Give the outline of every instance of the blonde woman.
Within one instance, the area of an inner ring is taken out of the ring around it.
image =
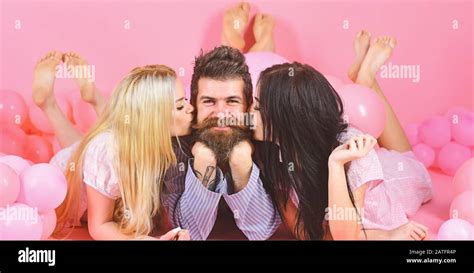
[[[57,209],[57,224],[54,236],[62,236],[64,229],[70,226],[80,225],[80,218],[87,215],[88,229],[93,239],[100,240],[127,239],[189,239],[189,234],[186,230],[174,229],[160,237],[149,236],[157,229],[153,222],[154,217],[165,217],[161,190],[165,173],[168,168],[176,164],[176,157],[173,151],[171,137],[189,134],[193,108],[184,99],[184,90],[172,69],[163,65],[150,65],[136,68],[123,78],[116,88],[107,105],[88,79],[77,79],[82,98],[93,105],[100,115],[95,125],[84,137],[78,132],[59,109],[56,103],[53,90],[56,66],[64,61],[67,66],[84,65],[86,61],[75,53],[63,54],[54,50],[38,62],[35,69],[33,83],[33,100],[45,113],[53,127],[61,145],[65,147],[50,161],[63,169],[68,182],[68,191],[65,200]]]

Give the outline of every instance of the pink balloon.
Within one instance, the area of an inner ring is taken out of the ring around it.
[[[38,163],[46,163],[50,160],[53,155],[51,144],[46,140],[40,136],[36,135],[28,135],[25,148],[25,154],[27,158],[33,162]]]
[[[419,132],[419,136],[421,141],[430,146],[434,148],[441,147],[447,144],[451,139],[451,125],[449,119],[445,117],[440,116],[436,116],[426,120],[420,125]]]
[[[471,236],[472,225],[468,221],[461,219],[451,219],[444,222],[439,229],[437,239],[440,240],[470,240]]]
[[[81,99],[74,99],[74,101],[72,105],[73,116],[74,120],[78,127],[82,132],[87,132],[87,130],[93,126],[97,119],[97,115],[93,107],[89,104],[85,102]]]
[[[471,158],[461,165],[457,171],[454,177],[453,182],[454,194],[457,195],[465,191],[474,191],[474,158]]]
[[[0,240],[40,240],[43,230],[42,221],[39,215],[37,210],[26,205],[21,203],[16,203],[5,208],[0,208],[0,209],[4,209],[4,214],[7,217],[0,217]]]
[[[342,98],[344,105],[344,119],[354,126],[367,133],[377,138],[378,138],[384,129],[386,116],[386,111],[382,100],[374,91],[357,84],[349,84],[341,87],[339,93]]]
[[[49,211],[44,213],[41,213],[40,216],[42,220],[43,227],[43,231],[41,237],[42,240],[48,239],[51,235],[55,229],[57,220],[55,210],[54,210]]]
[[[474,113],[470,112],[468,113],[461,113],[457,115],[453,115],[451,126],[451,130],[453,139],[460,144],[467,146],[474,146]]]
[[[20,191],[20,181],[16,172],[12,168],[5,164],[0,163],[0,207],[10,204],[14,203],[18,196]]]
[[[465,191],[454,198],[451,204],[450,209],[450,215],[451,219],[462,219],[468,221],[472,224],[474,224],[474,191]]]
[[[24,147],[26,139],[26,135],[18,126],[7,124],[0,124],[1,131],[0,132],[0,151],[8,155],[16,155],[22,157],[24,156]]]
[[[64,175],[59,168],[53,165],[44,163],[40,163],[32,166],[24,171],[20,176],[21,184],[21,188],[18,200],[32,207],[37,207],[40,213],[52,210],[58,207],[63,201],[66,195],[67,189],[67,183]]]
[[[467,161],[470,157],[470,149],[466,147],[455,142],[450,142],[444,146],[440,151],[437,159],[438,165],[443,172],[449,175],[453,176],[462,164]]]
[[[8,155],[6,156],[0,157],[0,163],[2,163],[7,165],[10,167],[19,175],[27,168],[31,166],[26,160],[20,157],[12,155]]]
[[[426,168],[428,168],[432,165],[435,160],[435,153],[433,149],[429,146],[425,144],[421,143],[419,143],[413,147],[413,151],[419,161],[423,163]]]
[[[404,128],[404,130],[406,134],[410,144],[413,146],[419,143],[419,137],[418,135],[419,125],[414,123],[408,123]]]
[[[39,107],[32,103],[29,107],[29,114],[31,122],[34,128],[48,134],[53,134],[54,131],[48,119],[44,113]],[[66,97],[62,96],[57,96],[56,101],[59,107],[66,117],[71,120],[72,118],[72,110],[70,105]]]
[[[453,107],[446,112],[445,117],[446,117],[450,120],[454,119],[453,118],[453,115],[458,115],[462,113],[468,113],[471,111],[465,107],[460,106],[456,106],[454,107]]]
[[[18,93],[14,91],[6,90],[0,90],[0,123],[5,123],[14,124],[18,126],[23,124],[28,118],[27,107],[22,96]]]
[[[279,64],[287,63],[289,61],[284,58],[274,53],[270,52],[250,52],[245,54],[246,62],[249,68],[249,71],[251,75],[252,83],[254,92],[256,92],[256,85],[260,76],[260,73],[264,70],[274,65]]]
[[[435,153],[435,159],[431,166],[431,168],[441,168],[438,166],[438,162],[437,160],[439,153],[441,149],[442,148],[433,148],[433,150]]]

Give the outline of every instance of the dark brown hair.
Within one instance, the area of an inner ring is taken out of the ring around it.
[[[248,108],[253,103],[253,90],[250,73],[243,54],[237,49],[226,46],[220,46],[205,54],[201,50],[201,54],[196,58],[191,83],[191,104],[196,108],[196,103],[198,92],[198,81],[202,78],[207,78],[225,81],[225,80],[241,78],[244,82],[243,96]]]
[[[296,226],[294,231],[299,239],[322,240],[327,234],[328,230],[325,224],[326,214],[325,210],[328,206],[328,159],[333,150],[340,145],[339,136],[346,131],[347,126],[342,117],[344,111],[341,98],[325,77],[311,66],[295,62],[276,65],[266,69],[261,74],[257,85],[259,90],[259,109],[262,119],[263,135],[264,141],[273,145],[265,145],[260,155],[259,165],[264,186],[281,213],[290,196],[290,192],[294,190],[299,200]],[[349,185],[347,185],[350,198],[355,207],[355,203]]]

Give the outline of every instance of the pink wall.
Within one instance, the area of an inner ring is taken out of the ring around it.
[[[288,59],[308,63],[324,73],[334,75],[345,79],[345,73],[353,58],[352,40],[356,32],[363,27],[370,30],[374,36],[388,34],[397,37],[398,45],[391,60],[394,65],[420,65],[420,82],[414,83],[409,79],[380,79],[380,83],[403,122],[418,122],[431,115],[444,112],[451,107],[459,105],[473,110],[473,77],[472,64],[473,56],[472,17],[473,5],[471,1],[279,1],[263,1],[251,1],[253,14],[260,12],[272,13],[276,18],[276,35],[277,52]],[[120,78],[133,67],[153,63],[165,63],[175,68],[184,67],[186,72],[184,79],[188,83],[192,72],[193,59],[200,49],[208,50],[219,43],[223,9],[237,1],[198,0],[193,1],[27,1],[1,0],[1,44],[0,88],[11,89],[21,92],[30,102],[32,70],[37,59],[50,50],[55,49],[63,51],[73,50],[82,53],[96,68],[96,83],[101,90],[109,94]],[[57,92],[78,92],[70,80],[58,79]],[[131,30],[124,30],[124,20],[130,20]],[[22,29],[15,29],[15,20],[21,20]],[[343,20],[349,20],[349,29],[343,29]],[[453,20],[458,20],[459,28],[453,30]]]

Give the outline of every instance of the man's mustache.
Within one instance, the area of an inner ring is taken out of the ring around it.
[[[194,129],[200,131],[200,130],[209,129],[216,127],[229,127],[234,129],[238,129],[246,131],[249,130],[249,127],[241,125],[240,124],[240,123],[236,118],[230,117],[221,118],[217,117],[210,117],[212,118],[207,118],[200,123],[201,124],[196,124],[191,127]]]
[[[230,153],[235,145],[242,141],[251,139],[251,129],[245,126],[234,125],[234,119],[226,119],[217,117],[213,117],[204,120],[198,125],[193,127],[195,128],[194,134],[195,140],[203,143],[215,153],[218,166],[222,168],[227,168]],[[215,127],[228,127],[231,129],[227,132],[222,132],[211,130]]]

